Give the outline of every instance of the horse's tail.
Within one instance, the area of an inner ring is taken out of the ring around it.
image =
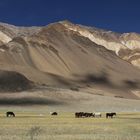
[[[8,113],[6,113],[7,118],[8,117]]]

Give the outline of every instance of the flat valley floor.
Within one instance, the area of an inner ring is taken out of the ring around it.
[[[26,112],[20,111],[16,111],[16,117],[11,117],[7,118],[5,115],[5,111],[4,110],[0,112],[0,140],[140,140],[140,113],[117,113],[116,117],[112,119],[111,118],[107,119],[105,118],[105,114],[104,112],[102,118],[75,118],[74,113],[59,112],[58,116],[52,116],[47,112],[41,113],[39,114],[34,108],[34,112],[24,111]]]
[[[0,140],[140,140],[140,100],[134,100],[118,98],[100,95],[99,91],[94,94],[89,93],[79,92],[68,90],[56,90],[58,91],[50,90],[38,90],[38,91],[15,93],[7,93],[1,94],[0,103]],[[102,118],[75,118],[74,113],[79,111],[88,112],[102,112]],[[105,119],[105,112],[112,112],[112,111],[117,113],[116,117],[112,119]],[[17,117],[12,117],[6,118],[6,111],[13,111]],[[55,111],[58,112],[58,116],[51,116],[50,113]]]

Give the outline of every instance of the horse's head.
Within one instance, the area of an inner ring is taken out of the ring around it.
[[[112,114],[116,116],[118,114],[114,113]]]

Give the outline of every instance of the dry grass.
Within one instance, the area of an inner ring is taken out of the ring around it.
[[[139,140],[140,134],[140,113],[124,113],[118,114],[117,118],[111,119],[106,119],[104,115],[103,114],[103,118],[74,118],[74,114],[72,113],[61,113],[57,116],[50,116],[49,113],[42,114],[26,112],[22,113],[23,112],[17,112],[15,118],[7,118],[4,116],[4,112],[1,112],[0,123],[0,140],[33,140],[66,140],[64,139],[71,140]]]

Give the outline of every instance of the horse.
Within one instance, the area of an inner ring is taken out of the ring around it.
[[[15,114],[14,113],[9,111],[10,112],[6,112],[6,116],[9,117],[15,117]]]
[[[94,114],[92,113],[84,113],[84,117],[94,117]]]
[[[108,117],[113,118],[113,116],[116,116],[116,113],[114,112],[110,113],[106,113],[106,118],[110,118]]]
[[[94,117],[98,117],[99,118],[100,117],[101,119],[102,115],[100,112],[95,112],[94,115]]]
[[[75,114],[75,118],[79,118],[79,113],[77,111]]]
[[[93,113],[81,112],[76,112],[75,114],[75,118],[81,118],[94,117],[94,114]]]
[[[56,112],[50,112],[51,115],[55,115],[55,116],[59,114]]]
[[[80,118],[84,116],[84,112],[76,112],[75,114],[75,118]]]

